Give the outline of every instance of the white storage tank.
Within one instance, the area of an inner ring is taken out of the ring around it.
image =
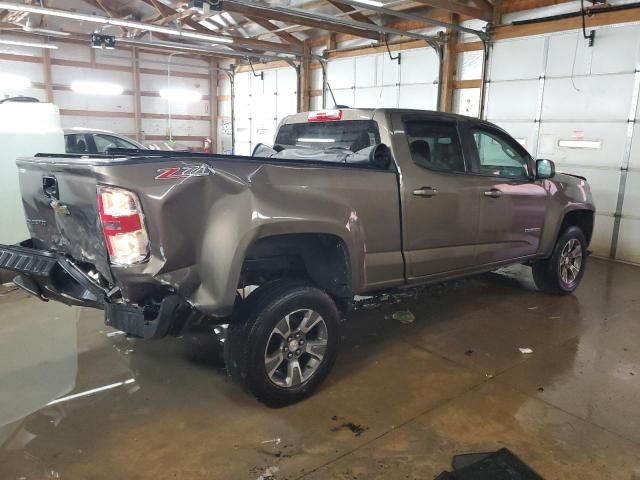
[[[18,180],[18,170],[15,162],[17,158],[33,156],[38,153],[65,153],[64,133],[61,127],[59,108],[55,105],[46,103],[19,101],[19,99],[9,99],[0,103],[0,166],[2,173],[0,177],[0,244],[14,244],[29,238],[29,234],[25,221]]]

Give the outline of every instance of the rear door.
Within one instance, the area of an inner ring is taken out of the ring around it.
[[[483,123],[470,124],[464,133],[467,143],[472,146],[473,171],[482,185],[476,200],[480,208],[477,255],[477,261],[483,265],[532,255],[537,252],[544,222],[548,194],[540,182],[533,179],[534,161],[522,146],[502,130]]]
[[[476,265],[476,244],[480,207],[477,197],[480,183],[484,180],[470,174],[471,166],[463,149],[457,122],[451,119],[444,120],[430,115],[396,113],[392,116],[394,152],[400,165],[404,250],[407,267],[407,276],[409,280],[467,269]]]

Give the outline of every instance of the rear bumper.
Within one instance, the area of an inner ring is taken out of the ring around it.
[[[30,241],[14,246],[0,245],[0,269],[5,269],[17,273],[14,282],[17,286],[44,301],[54,300],[69,305],[102,309],[105,313],[105,323],[131,335],[147,339],[160,338],[172,333],[177,333],[183,329],[188,319],[194,312],[191,306],[177,295],[166,295],[160,302],[150,300],[149,305],[143,306],[118,302],[118,288],[106,288],[95,281],[71,259],[66,256],[53,252],[31,248]]]

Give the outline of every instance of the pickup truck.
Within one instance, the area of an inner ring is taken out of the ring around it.
[[[584,275],[595,210],[587,180],[557,172],[551,160],[536,160],[501,128],[481,120],[437,112],[393,109],[342,109],[289,115],[280,125],[273,146],[258,145],[252,156],[216,155],[114,149],[105,155],[39,155],[18,160],[20,185],[31,238],[16,246],[0,246],[0,267],[18,272],[14,283],[41,299],[104,309],[106,324],[132,335],[149,339],[178,333],[203,321],[228,326],[223,348],[229,374],[264,403],[276,406],[295,402],[310,394],[329,373],[338,351],[340,322],[359,298],[489,271],[514,263],[531,265],[538,289],[551,294],[570,294]]]

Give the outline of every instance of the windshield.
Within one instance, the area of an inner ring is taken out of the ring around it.
[[[355,152],[380,143],[380,138],[377,123],[370,120],[349,120],[343,121],[313,122],[281,125],[276,138],[275,145],[287,148],[308,148],[318,150],[340,149]]]

